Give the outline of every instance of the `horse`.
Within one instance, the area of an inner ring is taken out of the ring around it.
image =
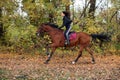
[[[43,36],[45,32],[46,33],[49,35],[52,42],[52,43],[47,46],[46,48],[48,55],[48,56],[47,60],[43,63],[47,64],[48,64],[48,63],[51,59],[51,58],[55,51],[58,47],[71,47],[75,46],[80,45],[79,53],[77,57],[76,56],[75,60],[72,61],[72,64],[75,64],[82,55],[82,53],[84,49],[88,51],[91,56],[92,60],[92,63],[95,63],[95,58],[94,60],[93,52],[90,48],[91,36],[88,34],[84,32],[76,32],[76,38],[74,40],[70,40],[70,44],[69,45],[65,45],[65,43],[64,30],[58,28],[58,26],[54,24],[48,23],[41,23],[43,24],[39,25],[39,27],[36,33],[36,35],[41,36]],[[49,54],[49,48],[51,48],[51,52]]]

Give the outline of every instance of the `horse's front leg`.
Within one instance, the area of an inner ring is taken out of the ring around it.
[[[55,45],[53,44],[51,44],[50,48],[52,48],[51,53],[49,53],[48,58],[45,62],[46,65],[50,60],[56,49]]]
[[[48,59],[43,63],[47,64],[48,64],[48,63],[50,60],[52,56],[56,49],[55,47],[53,48],[52,49],[52,50],[50,54],[48,55]]]
[[[49,49],[50,47],[47,43],[46,48],[46,54],[49,55],[50,54]]]

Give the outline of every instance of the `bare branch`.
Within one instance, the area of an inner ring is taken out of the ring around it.
[[[95,8],[96,10],[100,4],[100,2],[101,4],[103,0],[101,0]]]
[[[111,22],[113,18],[117,13],[117,9],[114,14],[113,12],[113,14],[110,19],[110,23]]]
[[[80,20],[84,14],[85,15],[86,10],[88,7],[90,3],[90,0],[87,5],[86,3],[85,9],[84,7],[82,14],[80,16]]]

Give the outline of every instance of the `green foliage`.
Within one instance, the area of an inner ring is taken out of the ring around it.
[[[48,20],[46,17],[47,16],[46,11],[44,4],[42,0],[38,0],[37,2],[25,1],[24,1],[23,5],[24,3],[24,10],[27,11],[30,21],[31,24],[34,25],[38,26],[38,24],[45,22]]]
[[[101,33],[99,32],[103,31],[102,27],[99,27],[97,23],[96,24],[95,20],[88,18],[85,19],[86,23],[86,26],[84,27],[84,31],[91,34],[92,33]]]
[[[36,27],[31,25],[24,27],[9,26],[6,30],[6,40],[8,44],[8,45],[12,45],[14,47],[12,48],[19,49],[23,49],[32,48],[30,47],[34,45],[34,40],[36,36],[35,34],[36,32]]]
[[[62,0],[62,4],[66,5],[64,6],[69,6],[71,4],[70,0]]]

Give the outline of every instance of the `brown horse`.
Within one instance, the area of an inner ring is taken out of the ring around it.
[[[63,34],[64,34],[64,31],[63,30],[58,28],[56,25],[48,23],[45,23],[41,24],[37,31],[37,35],[44,35],[42,34],[46,32],[50,37],[52,41],[52,44],[48,45],[47,48],[47,53],[50,47],[52,49],[51,53],[48,54],[48,59],[44,62],[47,64],[50,60],[52,56],[56,49],[56,48],[60,47],[64,47],[65,45],[65,38]],[[92,49],[91,51],[89,47],[91,40],[91,36],[86,33],[82,32],[77,32],[76,35],[76,39],[72,40],[71,40],[69,45],[66,45],[66,47],[70,47],[80,45],[80,49],[79,53],[77,57],[73,62],[72,60],[72,64],[75,64],[82,55],[82,53],[83,49],[87,50],[91,56],[92,60],[92,63],[95,63],[95,60],[94,59]]]

